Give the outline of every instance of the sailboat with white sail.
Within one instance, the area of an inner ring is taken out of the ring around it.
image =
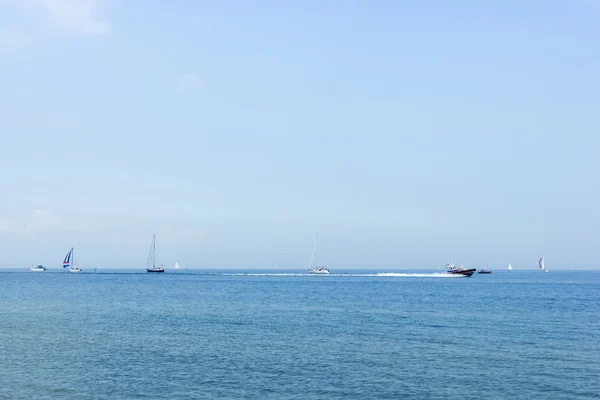
[[[508,268],[508,270],[512,270],[513,269],[511,263],[509,263]]]
[[[181,269],[180,265],[177,261],[174,266],[174,269]]]
[[[63,268],[67,268],[67,271],[70,272],[75,273],[82,272],[82,270],[74,265],[74,248],[71,248],[70,250],[65,257],[64,261],[63,262]]]
[[[545,270],[544,257],[543,255],[538,261],[539,269],[543,271],[548,272],[548,271],[546,268]]]
[[[321,266],[317,265],[314,267],[312,266],[314,257],[316,251],[318,239],[318,234],[317,232],[310,261],[308,268],[308,272],[311,274],[330,274],[329,269],[325,266]]]
[[[155,235],[154,233],[152,243],[150,251],[147,262],[147,269],[146,267],[147,272],[159,273],[163,273],[164,271],[164,267],[156,267],[155,262],[155,250],[156,246]]]

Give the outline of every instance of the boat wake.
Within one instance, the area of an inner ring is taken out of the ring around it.
[[[444,278],[453,278],[460,277],[457,275],[453,275],[446,272],[438,272],[434,273],[381,273],[375,274],[375,276],[394,277],[411,277]]]
[[[332,277],[412,277],[435,278],[455,278],[463,276],[449,274],[445,272],[427,273],[399,273],[392,272],[388,273],[348,273],[320,275],[307,273],[222,273],[223,276],[253,276],[276,277],[289,277],[287,276],[309,277],[325,276]]]

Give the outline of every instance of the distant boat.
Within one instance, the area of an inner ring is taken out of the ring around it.
[[[68,272],[78,273],[83,271],[79,268],[74,266],[74,248],[70,248],[72,249],[67,253],[63,262],[63,268],[68,268]]]
[[[148,258],[147,263],[147,269],[146,267],[147,272],[158,273],[164,273],[164,267],[156,267],[155,262],[155,235],[153,235],[153,239],[152,244]]]
[[[481,274],[491,274],[492,272],[493,271],[489,270],[487,265],[486,263],[486,267],[485,269],[481,269],[476,273]]]
[[[450,262],[444,266],[449,270],[447,272],[448,274],[461,276],[468,277],[472,276],[476,271],[476,269],[466,269],[463,267],[455,267],[453,263]]]
[[[179,269],[181,268],[179,263],[177,261],[174,266],[174,269]]]
[[[508,268],[508,270],[512,270],[513,269],[511,263],[509,263]]]
[[[39,272],[43,272],[47,270],[47,268],[42,265],[37,265],[39,266],[29,268],[30,271]]]
[[[315,253],[317,246],[318,238],[318,234],[317,232],[310,261],[308,268],[308,272],[311,274],[328,274],[330,273],[328,268],[324,266],[318,266],[312,267],[312,265]]]
[[[543,255],[539,260],[538,262],[539,266],[539,269],[543,271],[548,272],[548,271],[546,268],[545,270],[544,257]]]

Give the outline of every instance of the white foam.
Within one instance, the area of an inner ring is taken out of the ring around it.
[[[449,274],[447,273],[444,272],[440,273],[381,273],[375,274],[375,276],[398,277],[423,277],[444,278],[452,278],[460,276],[458,275]]]
[[[455,275],[444,272],[428,273],[401,273],[391,272],[389,273],[361,273],[352,274],[354,273],[342,274],[321,274],[299,273],[223,273],[224,276],[268,276],[275,277],[298,276],[306,276],[317,277],[321,276],[348,277],[414,277],[437,278],[451,278],[464,277],[461,275]]]

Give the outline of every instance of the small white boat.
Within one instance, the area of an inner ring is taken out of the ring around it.
[[[43,272],[47,270],[47,268],[42,265],[40,265],[33,267],[29,268],[30,271],[39,272]]]
[[[82,272],[82,270],[78,267],[76,267],[72,264],[74,264],[74,248],[70,248],[72,249],[67,253],[63,262],[63,268],[67,268],[68,272],[75,273]]]
[[[312,265],[317,246],[318,238],[318,234],[317,232],[316,236],[311,257],[308,268],[308,273],[313,274],[330,274],[329,269],[325,266],[318,266],[312,267]]]
[[[177,261],[174,266],[174,269],[181,269],[180,265]]]
[[[512,270],[513,269],[511,263],[509,263],[508,268],[508,270]]]
[[[165,271],[163,266],[159,267],[156,267],[155,262],[155,235],[153,235],[153,240],[147,262],[147,269],[146,267],[147,272],[152,273],[164,273],[164,270]]]
[[[311,274],[328,274],[330,273],[328,269],[329,268],[327,268],[323,266],[319,266],[312,269],[310,269],[307,271]]]

